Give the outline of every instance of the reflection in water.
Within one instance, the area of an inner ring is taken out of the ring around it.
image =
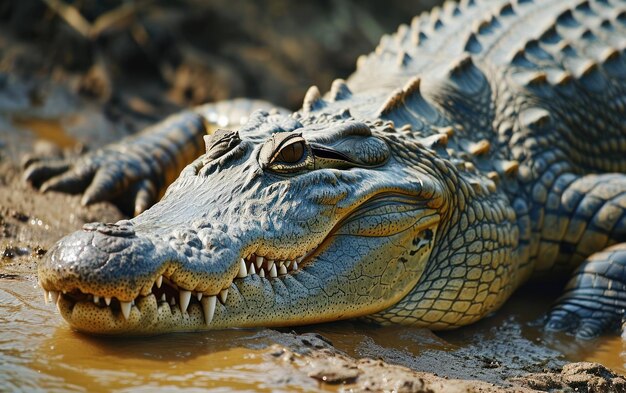
[[[0,324],[4,327],[0,332],[0,390],[57,391],[153,391],[157,388],[173,391],[277,391],[294,392],[320,391],[316,381],[268,355],[267,347],[274,343],[271,330],[234,330],[195,334],[173,334],[147,338],[123,339],[87,336],[71,331],[60,318],[51,305],[44,307],[41,294],[33,280],[0,280]]]
[[[34,277],[0,278],[0,371],[0,389],[39,391],[152,391],[157,388],[173,391],[201,391],[205,392],[242,391],[320,391],[317,383],[302,372],[269,355],[268,347],[281,339],[271,330],[235,330],[188,334],[174,334],[148,338],[118,339],[87,336],[70,331],[51,305],[44,306],[41,293],[36,289]],[[298,332],[319,332],[332,341],[335,346],[353,356],[379,357],[425,371],[432,371],[462,377],[468,372],[476,379],[476,368],[471,364],[454,368],[459,359],[488,357],[518,358],[521,365],[530,361],[541,364],[540,358],[556,356],[557,352],[565,354],[567,359],[598,361],[621,373],[625,372],[626,349],[620,337],[608,337],[589,342],[580,342],[564,335],[549,335],[530,325],[542,315],[547,305],[546,299],[530,293],[513,298],[502,311],[480,323],[457,331],[434,334],[426,330],[401,327],[378,327],[352,322],[346,322],[299,328]]]

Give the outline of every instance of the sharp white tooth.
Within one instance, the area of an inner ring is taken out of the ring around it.
[[[160,301],[164,302],[168,302],[167,301],[165,293],[163,293],[160,299]]]
[[[284,263],[285,267],[289,269],[290,267],[294,261],[288,260],[287,259]]]
[[[159,276],[156,280],[155,282],[158,289],[159,288],[160,288],[162,284],[163,278],[162,274],[161,276],[160,274]]]
[[[244,259],[241,259],[240,262],[239,273],[238,271],[237,277],[240,278],[245,278],[248,274],[246,266]]]
[[[132,305],[131,302],[126,302],[120,301],[120,303],[121,311],[126,321],[127,320],[128,320],[130,313]]]
[[[207,296],[203,298],[201,302],[202,306],[206,325],[210,324],[213,318],[215,310],[216,302],[216,296]]]
[[[105,297],[104,300],[105,300],[105,304],[108,306],[110,306],[111,301],[111,297]]]
[[[301,263],[304,257],[305,256],[302,256],[296,259],[297,264],[298,263]]]
[[[48,291],[44,290],[43,289],[44,296],[44,300],[46,305],[47,305],[49,301],[48,298],[49,300],[49,295]]]
[[[256,274],[256,270],[254,264],[250,264],[249,274],[251,275]]]
[[[202,299],[203,295],[201,292],[197,292],[196,297],[199,302]]]
[[[99,296],[94,295],[93,300],[94,304],[99,304],[100,298]]]
[[[176,301],[175,297],[172,297],[170,300],[170,304],[171,306],[175,306],[176,305]]]
[[[59,296],[59,292],[55,291],[49,291],[49,295],[50,297],[49,299],[52,303],[56,303],[57,301]]]
[[[220,301],[223,303],[225,303],[227,298],[228,293],[228,289],[224,289],[219,292]]]
[[[265,276],[265,270],[261,268],[259,271],[258,276],[259,274],[259,276],[264,278]]]
[[[271,278],[277,277],[277,273],[276,266],[274,263],[271,268],[269,273]]]
[[[61,306],[59,301],[58,303],[57,301],[56,306],[59,312],[61,312]]]
[[[262,265],[264,261],[264,257],[260,256],[257,256],[256,259],[255,263],[257,268],[260,268]]]
[[[187,309],[190,301],[191,296],[191,292],[186,290],[180,290],[179,294],[180,306],[181,312],[185,313]]]
[[[275,261],[273,260],[268,260],[267,265],[267,269],[270,270],[274,267],[275,263]]]
[[[279,273],[280,275],[284,275],[287,274],[287,268],[283,265],[281,264],[279,269]]]
[[[296,261],[294,261],[292,266],[292,270],[294,270],[294,271],[298,269],[298,262]]]

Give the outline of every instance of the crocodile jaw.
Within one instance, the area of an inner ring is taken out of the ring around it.
[[[439,221],[439,216],[434,210],[425,209],[415,212],[415,222],[392,236],[368,237],[350,234],[340,228],[300,261],[274,261],[274,271],[269,268],[268,259],[263,259],[257,268],[257,256],[253,254],[239,262],[245,265],[246,272],[239,271],[231,283],[215,294],[186,291],[177,287],[174,276],[167,277],[167,267],[155,280],[151,288],[128,302],[67,290],[65,294],[58,290],[46,290],[46,297],[53,298],[63,318],[75,329],[93,334],[151,335],[172,332],[208,330],[235,327],[283,326],[309,324],[369,315],[395,304],[414,287],[430,256]],[[343,261],[336,261],[337,250],[358,250],[353,255],[346,251]]]

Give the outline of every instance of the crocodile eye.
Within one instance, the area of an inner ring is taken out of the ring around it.
[[[305,147],[303,141],[297,141],[282,148],[275,157],[275,160],[278,161],[291,164],[299,162],[304,156],[305,152]]]
[[[259,157],[259,161],[262,167],[278,173],[295,173],[304,170],[313,169],[313,157],[309,146],[299,133],[289,133],[285,132],[273,134],[271,138],[265,143],[261,149]]]

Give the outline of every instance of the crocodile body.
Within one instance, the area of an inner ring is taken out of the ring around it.
[[[256,111],[235,131],[219,131],[206,138],[206,153],[192,161],[202,144],[207,125],[215,121],[212,105],[187,112],[130,141],[91,156],[73,166],[62,163],[34,163],[26,176],[40,183],[54,175],[44,188],[65,191],[85,191],[85,202],[109,198],[125,192],[135,197],[137,213],[152,203],[171,176],[192,160],[158,203],[135,218],[115,224],[92,224],[58,242],[39,266],[40,283],[71,325],[86,332],[110,334],[142,334],[246,326],[285,326],[360,317],[381,323],[400,323],[444,330],[472,323],[500,307],[515,289],[532,277],[576,273],[547,319],[548,329],[573,331],[585,338],[619,325],[626,303],[626,175],[626,3],[618,0],[576,1],[496,1],[448,3],[401,26],[395,34],[383,37],[375,52],[358,60],[356,72],[345,81],[337,79],[324,97],[314,86],[306,95],[302,109],[295,113]],[[156,165],[144,157],[149,146],[162,153]],[[114,150],[123,164],[110,165]],[[225,117],[222,126],[236,127]]]

